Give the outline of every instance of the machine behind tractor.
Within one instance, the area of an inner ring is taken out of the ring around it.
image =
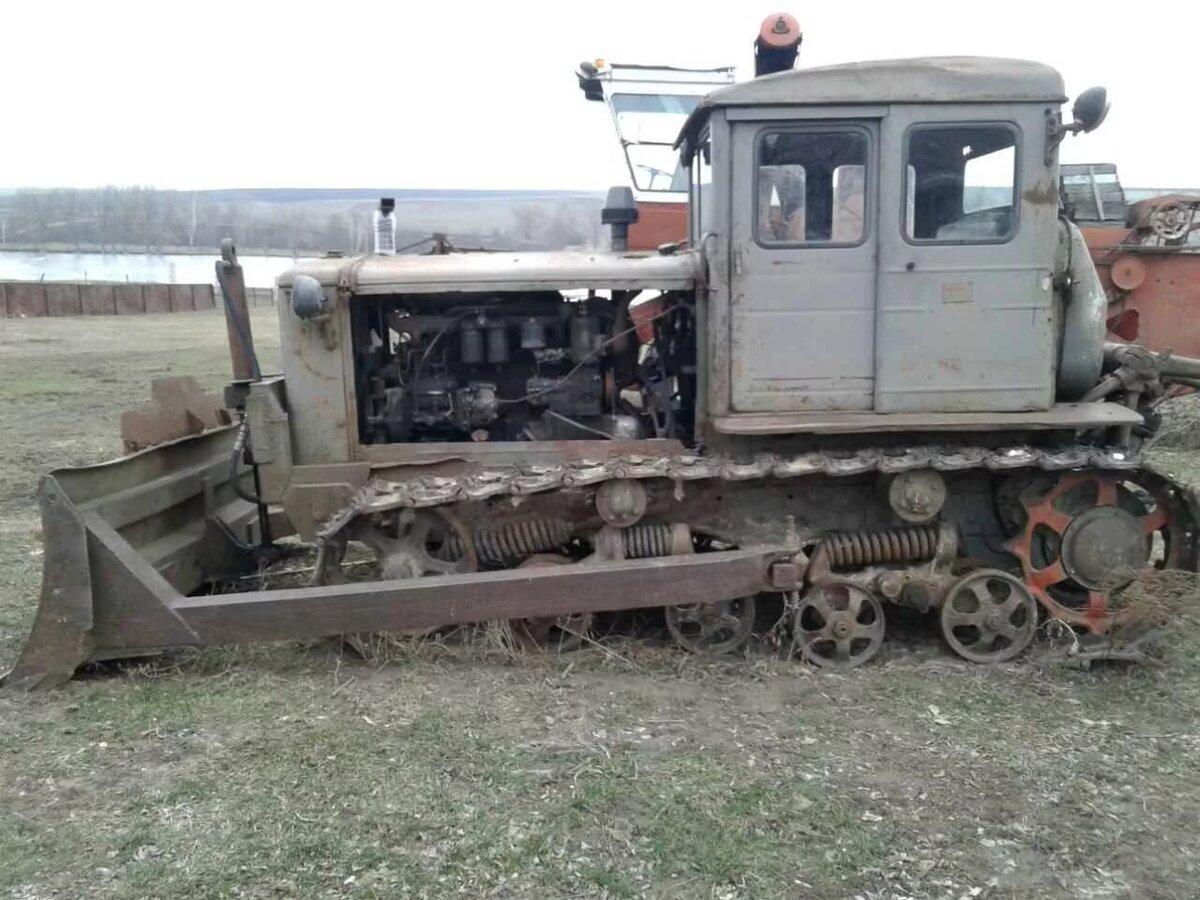
[[[43,593],[32,635],[9,680],[25,686],[66,678],[82,663],[175,647],[508,620],[528,640],[561,647],[586,638],[598,612],[659,607],[676,642],[697,652],[731,652],[749,639],[763,595],[781,597],[794,653],[822,667],[865,664],[885,643],[888,613],[901,605],[936,616],[947,644],[962,657],[987,664],[1019,655],[1046,617],[1073,628],[1083,647],[1115,652],[1140,629],[1125,589],[1147,570],[1196,567],[1196,498],[1140,461],[1153,404],[1171,382],[1200,378],[1200,362],[1105,342],[1106,296],[1079,228],[1059,215],[1058,147],[1066,136],[1098,127],[1108,106],[1102,88],[1084,92],[1063,122],[1063,79],[1047,65],[996,58],[923,58],[786,71],[714,90],[693,106],[673,144],[689,212],[689,245],[639,253],[627,249],[639,213],[629,188],[612,189],[604,210],[614,249],[594,252],[335,256],[297,266],[277,283],[283,374],[264,374],[256,359],[232,247],[219,266],[236,374],[225,400],[237,421],[100,466],[51,472],[39,488],[46,545]],[[311,585],[224,593],[221,587],[299,542],[317,548]],[[374,559],[374,578],[352,581],[344,564],[351,545]]]

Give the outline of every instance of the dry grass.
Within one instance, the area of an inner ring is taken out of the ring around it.
[[[518,652],[501,630],[413,640],[371,639],[368,661],[325,644],[217,648],[99,672],[50,695],[0,695],[0,897],[204,898],[353,897],[1014,898],[1192,898],[1199,873],[1200,766],[1198,628],[1173,628],[1163,667],[1073,672],[1028,661],[993,669],[972,668],[943,654],[932,639],[893,644],[881,662],[853,674],[820,674],[766,652],[710,663],[643,642],[609,642],[564,656]],[[30,621],[41,561],[32,494],[38,472],[52,465],[93,461],[117,450],[116,416],[154,375],[187,371],[218,387],[226,367],[220,318],[200,315],[157,319],[0,322],[0,424],[7,440],[0,489],[0,667],[11,661]],[[1187,611],[1183,591],[1151,583],[1145,593],[1174,616]],[[256,332],[270,334],[270,313],[255,311]],[[1195,473],[1195,458],[1181,453],[1171,464]]]

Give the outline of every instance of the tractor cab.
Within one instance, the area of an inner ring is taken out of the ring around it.
[[[1061,75],[1046,65],[1006,59],[944,58],[870,62],[783,72],[712,92],[692,112],[676,143],[690,172],[690,240],[705,256],[709,283],[707,400],[709,417],[718,433],[816,431],[857,421],[936,422],[939,416],[969,413],[1038,415],[1056,409],[1056,400],[1079,400],[1077,360],[1063,348],[1064,303],[1055,293],[1068,235],[1059,222],[1057,145],[1067,131],[1089,130],[1084,122],[1063,126],[1058,111],[1065,98]],[[1103,334],[1092,329],[1087,357],[1098,361]]]

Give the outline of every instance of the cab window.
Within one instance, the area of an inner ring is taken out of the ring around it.
[[[956,125],[952,126],[921,126],[910,131],[907,140],[905,232],[908,239],[916,242],[958,243],[1001,242],[1010,239],[1016,228],[1017,131],[1010,125]]]
[[[815,131],[767,131],[759,136],[756,151],[757,168],[755,229],[758,242],[763,245],[836,244],[855,245],[865,237],[866,165],[869,149],[867,132],[856,129],[844,128]]]

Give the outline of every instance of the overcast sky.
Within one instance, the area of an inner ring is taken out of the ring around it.
[[[753,37],[764,14],[784,9],[798,16],[805,34],[802,66],[905,56],[975,54],[1025,57],[1059,67],[1071,96],[1094,83],[1109,87],[1113,113],[1098,133],[1066,140],[1064,161],[1115,161],[1127,186],[1200,186],[1196,55],[1188,49],[1200,29],[1200,3],[1171,0],[1106,5],[1078,0],[913,2],[865,0],[782,5],[732,0],[674,0],[382,2],[111,0],[0,1],[0,186],[139,184],[168,188],[263,187],[363,187],[599,189],[626,178],[603,106],[583,101],[572,72],[582,59],[701,66],[738,65],[740,78],[750,75]]]

